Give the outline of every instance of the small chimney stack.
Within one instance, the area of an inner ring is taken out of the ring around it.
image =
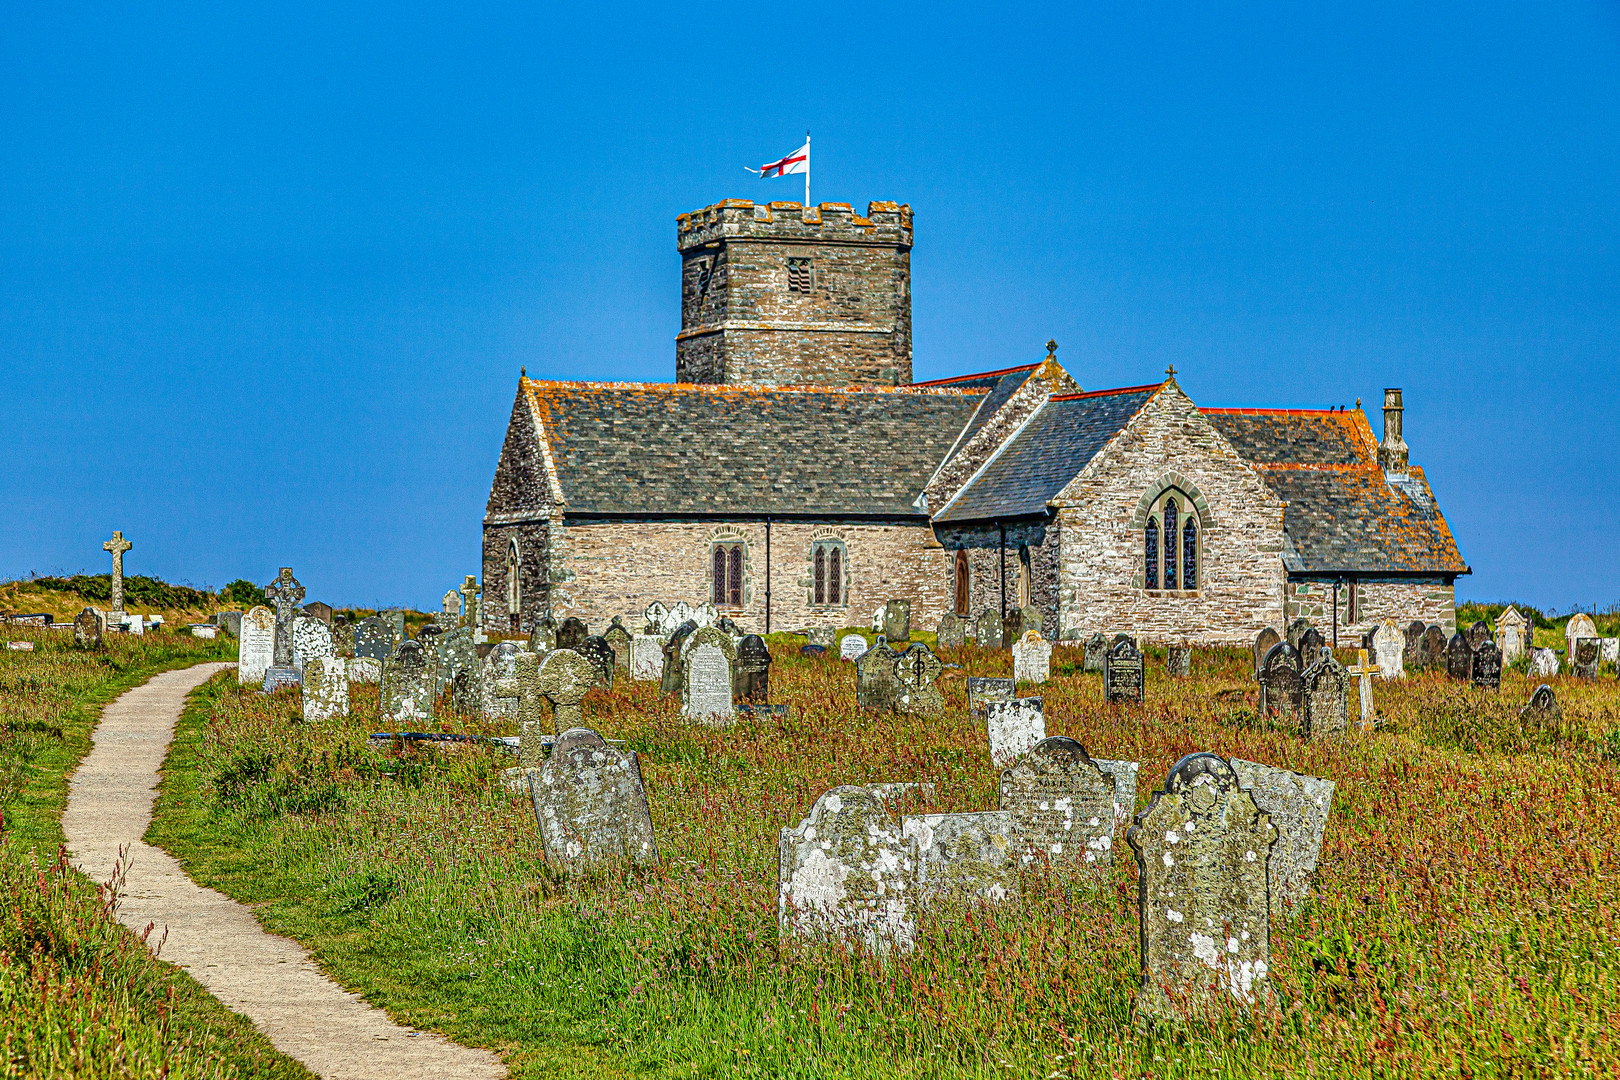
[[[1384,472],[1406,472],[1409,462],[1409,449],[1403,438],[1403,412],[1402,389],[1386,387],[1383,412],[1383,438],[1378,449],[1378,461]]]

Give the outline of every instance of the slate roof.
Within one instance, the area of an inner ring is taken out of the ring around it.
[[[567,514],[778,514],[924,516],[914,502],[988,391],[981,386],[866,388],[696,385],[667,383],[554,382],[525,379],[521,382],[548,443]]]
[[[1429,572],[1445,575],[1464,574],[1468,569],[1420,467],[1387,478],[1377,461],[1378,443],[1362,411],[1204,409],[1200,410],[1256,470],[1268,487],[1285,502],[1284,527],[1294,550],[1284,555],[1287,569],[1294,572]]]
[[[1042,364],[1040,362],[1002,370],[913,384],[919,387],[985,391],[980,404],[956,441],[946,461],[970,441],[975,434],[1010,400],[1013,395]]]
[[[933,519],[945,523],[1013,518],[1047,513],[1047,505],[1133,417],[1161,387],[1157,385],[1057,396],[1048,400],[1007,443],[1002,446]]]

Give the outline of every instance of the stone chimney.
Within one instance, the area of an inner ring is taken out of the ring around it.
[[[1378,450],[1378,461],[1384,472],[1406,472],[1409,461],[1409,449],[1403,438],[1403,414],[1402,389],[1386,387],[1383,412],[1383,437]]]

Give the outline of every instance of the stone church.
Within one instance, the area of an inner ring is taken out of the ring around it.
[[[910,265],[914,221],[909,205],[873,202],[861,216],[848,205],[725,201],[677,218],[682,310],[674,383],[520,380],[483,524],[484,613],[490,625],[526,631],[542,616],[579,616],[597,631],[617,614],[632,628],[648,602],[710,602],[750,632],[870,625],[872,612],[892,597],[911,600],[914,624],[931,628],[941,616],[1036,605],[1047,637],[1073,640],[1122,630],[1158,642],[1249,643],[1260,629],[1307,616],[1328,635],[1355,636],[1387,619],[1454,625],[1454,579],[1469,572],[1422,471],[1407,460],[1401,390],[1385,389],[1381,441],[1360,409],[1204,409],[1174,382],[1089,390],[1059,364],[1053,342],[1042,361],[923,383],[912,383]]]

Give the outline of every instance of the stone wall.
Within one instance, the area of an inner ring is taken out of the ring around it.
[[[497,632],[510,630],[510,620],[507,563],[510,542],[516,541],[519,549],[521,628],[527,631],[546,609],[550,579],[551,543],[555,485],[538,432],[538,423],[521,380],[487,503],[482,536],[483,620],[486,627]]]
[[[482,544],[483,593],[480,610],[483,626],[497,632],[511,632],[507,566],[510,542],[517,541],[519,554],[519,629],[526,633],[544,613],[548,604],[551,522],[543,519],[501,524],[484,524]]]
[[[904,385],[911,383],[910,206],[871,202],[866,217],[855,215],[848,204],[826,203],[806,211],[797,203],[756,204],[745,200],[729,200],[677,218],[682,267],[682,327],[676,339],[677,381],[746,384]],[[809,260],[808,292],[791,289],[789,260]]]
[[[986,609],[1000,613],[1019,605],[1018,586],[1021,549],[1028,549],[1030,570],[1030,602],[1043,612],[1041,633],[1051,641],[1059,632],[1059,595],[1060,525],[1056,520],[1006,524],[1004,546],[1000,528],[992,523],[963,526],[937,525],[936,530],[952,561],[958,548],[968,552],[970,587],[969,618],[975,618]],[[1003,558],[1005,562],[1005,610],[1002,605]],[[952,586],[954,591],[954,562],[951,562]]]
[[[1387,580],[1357,581],[1355,588],[1355,620],[1350,619],[1351,598],[1349,585],[1338,585],[1338,634],[1341,647],[1355,647],[1363,634],[1387,620],[1395,622],[1402,630],[1414,619],[1442,626],[1448,636],[1456,631],[1455,588],[1441,577],[1427,580]],[[1291,622],[1300,617],[1308,618],[1331,641],[1334,618],[1334,583],[1318,581],[1290,581],[1288,585],[1287,621]]]
[[[1148,641],[1248,644],[1264,625],[1281,626],[1284,602],[1282,503],[1174,383],[1168,384],[1055,500],[1060,524],[1059,618],[1064,638],[1085,638],[1096,632],[1131,632]],[[1143,586],[1143,539],[1140,522],[1150,501],[1168,485],[1176,486],[1201,510],[1200,588],[1189,591],[1147,591]]]

